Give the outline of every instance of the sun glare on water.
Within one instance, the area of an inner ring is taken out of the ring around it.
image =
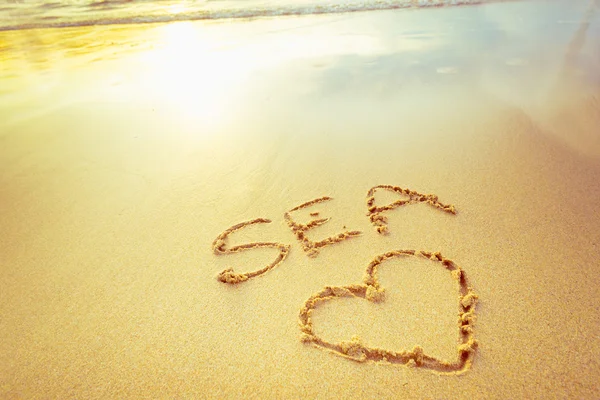
[[[169,6],[168,9],[171,14],[179,14],[187,10],[187,8],[182,4],[176,4]]]
[[[176,23],[165,25],[162,29],[161,43],[152,49],[140,55],[145,66],[146,75],[143,80],[146,91],[158,97],[161,102],[167,103],[189,117],[214,120],[220,120],[230,98],[230,93],[233,86],[243,80],[246,74],[240,59],[240,54],[234,51],[219,51],[214,48],[216,41],[212,38],[203,36],[201,26],[190,23]]]
[[[370,35],[352,35],[331,33],[327,24],[298,32],[294,30],[284,30],[277,35],[270,34],[281,29],[280,20],[272,20],[263,25],[244,22],[224,24],[216,24],[192,22],[176,22],[157,27],[157,40],[154,46],[140,54],[144,73],[140,80],[143,91],[159,101],[175,109],[187,118],[217,123],[236,111],[235,104],[239,105],[241,96],[248,94],[258,86],[274,84],[278,72],[285,68],[296,68],[302,76],[323,73],[311,65],[348,54],[368,56],[379,56],[384,50],[383,44]],[[309,84],[303,85],[299,82],[287,82],[290,93],[304,93],[311,90]],[[244,109],[248,108],[247,101]]]

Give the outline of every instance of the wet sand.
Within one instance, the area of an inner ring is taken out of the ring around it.
[[[599,290],[596,277],[600,268],[600,134],[600,9],[592,2],[512,2],[482,6],[373,12],[260,20],[0,32],[0,298],[0,398],[596,398],[600,396]]]

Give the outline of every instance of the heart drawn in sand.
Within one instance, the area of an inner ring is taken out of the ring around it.
[[[471,366],[477,343],[473,336],[474,312],[478,297],[469,286],[465,272],[451,260],[445,258],[439,253],[410,250],[394,250],[378,256],[368,265],[365,277],[362,284],[332,287],[328,286],[308,299],[300,311],[299,320],[304,342],[329,351],[341,356],[358,362],[373,361],[386,361],[390,363],[413,366],[448,374],[457,374],[467,371]],[[377,271],[380,264],[389,259],[403,257],[420,257],[428,259],[446,269],[458,285],[458,319],[459,341],[457,345],[457,358],[453,361],[445,361],[425,354],[422,347],[417,346],[409,352],[405,350],[398,352],[366,346],[361,341],[357,336],[348,341],[336,343],[327,342],[315,334],[311,316],[314,309],[326,302],[345,297],[361,299],[373,302],[385,302],[385,290],[378,282]]]

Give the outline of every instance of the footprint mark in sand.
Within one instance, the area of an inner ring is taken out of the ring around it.
[[[313,205],[325,202],[332,200],[332,197],[325,196],[304,203],[290,210],[284,214],[285,221],[292,230],[297,238],[300,242],[304,251],[311,257],[315,257],[319,254],[319,249],[326,246],[343,241],[352,237],[358,236],[363,233],[359,231],[345,231],[331,237],[318,241],[312,241],[306,236],[306,232],[313,228],[324,224],[328,222],[331,218],[323,218],[315,219],[307,224],[302,224],[294,221],[291,215],[292,212],[309,207]],[[314,217],[317,217],[320,213],[314,212],[309,214]]]
[[[274,248],[279,249],[279,254],[275,260],[263,268],[258,270],[241,274],[234,272],[233,268],[229,268],[219,273],[218,280],[224,283],[233,284],[237,284],[246,281],[251,278],[258,276],[274,268],[284,260],[289,252],[291,246],[280,243],[270,242],[258,242],[239,245],[230,248],[226,248],[226,243],[228,236],[232,233],[250,225],[262,223],[271,223],[269,219],[258,218],[253,220],[248,221],[237,224],[227,229],[216,238],[212,244],[213,252],[218,255],[241,252],[247,250],[259,248]]]
[[[465,272],[451,260],[443,257],[439,252],[435,253],[411,250],[395,250],[375,257],[368,266],[363,283],[345,286],[328,286],[308,299],[300,311],[299,320],[300,327],[303,333],[302,341],[354,361],[360,362],[373,361],[377,362],[384,361],[394,364],[399,364],[418,367],[435,371],[439,373],[458,374],[467,371],[471,366],[477,343],[473,336],[474,312],[478,297],[469,286]],[[338,298],[347,297],[365,300],[378,303],[385,303],[385,290],[380,284],[377,277],[377,271],[381,263],[394,257],[422,257],[441,265],[450,272],[451,276],[458,284],[458,319],[459,341],[457,348],[457,359],[453,361],[445,361],[427,355],[422,347],[417,346],[411,351],[404,350],[397,352],[368,346],[362,343],[359,337],[353,336],[351,340],[338,343],[327,342],[315,334],[311,316],[315,308],[324,303]]]
[[[455,206],[444,204],[438,201],[438,196],[431,194],[423,194],[396,186],[388,185],[378,185],[371,188],[367,194],[367,199],[368,215],[372,224],[375,226],[378,233],[384,234],[388,233],[386,216],[381,215],[382,212],[392,210],[404,205],[425,202],[436,208],[448,213],[456,214]],[[376,206],[374,196],[377,189],[382,189],[394,192],[407,197],[407,198],[398,200],[384,206]]]

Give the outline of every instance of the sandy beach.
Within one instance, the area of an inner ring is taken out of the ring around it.
[[[0,399],[213,398],[284,399],[531,399],[600,398],[600,211],[600,6],[597,1],[521,1],[472,6],[273,18],[124,25],[0,32]]]

